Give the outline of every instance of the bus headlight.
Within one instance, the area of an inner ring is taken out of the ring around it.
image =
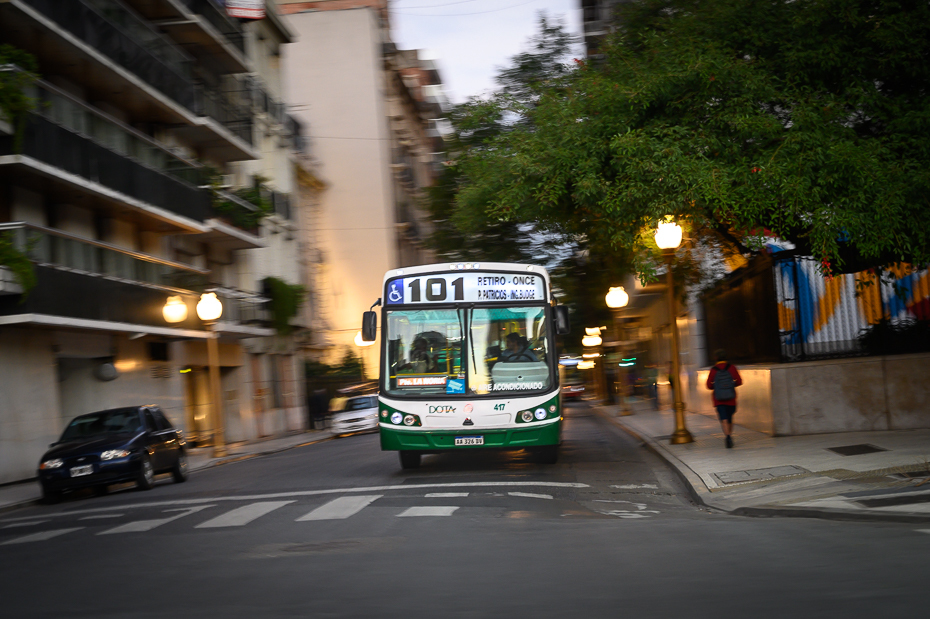
[[[382,410],[381,413],[381,417],[386,419],[387,418],[389,413],[388,412],[387,410]]]
[[[530,411],[524,411],[521,413],[521,417],[524,422],[531,422],[533,419],[533,413]]]
[[[399,424],[401,423],[403,419],[403,415],[399,412],[394,412],[391,416],[391,422],[395,424]]]
[[[403,418],[403,423],[408,426],[414,425],[416,419],[413,415],[409,414],[408,414]]]
[[[550,405],[549,410],[550,413],[552,413],[556,412],[557,408],[554,404],[552,405]]]
[[[546,412],[544,408],[539,408],[535,410],[535,417],[537,420],[541,420],[545,419],[547,413]]]

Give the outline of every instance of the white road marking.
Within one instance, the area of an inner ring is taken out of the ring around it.
[[[657,514],[662,512],[655,510],[648,510],[646,504],[620,500],[594,500],[595,503],[604,503],[627,504],[634,506],[636,510],[620,509],[621,508],[605,510],[594,509],[600,513],[626,519],[631,519],[648,518],[648,514]]]
[[[80,520],[88,520],[107,519],[116,518],[124,516],[125,514],[120,513],[116,514],[105,514],[91,515],[80,518]]]
[[[20,537],[5,541],[1,545],[7,545],[43,541],[85,528],[85,527],[76,527],[70,528],[53,530],[36,533]]]
[[[915,530],[918,532],[930,534],[930,529],[917,529],[919,530]]]
[[[275,502],[263,502],[255,503],[237,508],[195,526],[195,528],[213,528],[243,526],[262,516],[291,503],[295,501],[277,501]]]
[[[39,520],[22,522],[10,524],[6,525],[2,527],[3,529],[32,526],[45,523],[51,521],[47,519],[45,520]]]
[[[396,516],[399,517],[414,517],[437,516],[449,516],[460,507],[456,506],[418,506],[416,507],[411,507]]]
[[[612,485],[609,487],[620,489],[658,489],[658,486],[655,484],[627,484],[625,485]]]
[[[214,505],[201,506],[191,507],[183,510],[177,515],[166,518],[145,520],[130,522],[101,532],[96,535],[101,535],[116,534],[148,531],[173,521],[214,506]],[[170,510],[174,512],[179,510]]]
[[[470,493],[460,493],[451,492],[447,493],[429,493],[425,494],[425,498],[447,498],[468,497]]]
[[[345,519],[357,513],[379,498],[384,495],[371,495],[367,496],[361,496],[341,497],[333,500],[297,519],[297,521],[309,521],[339,519]]]
[[[364,492],[381,492],[395,490],[411,490],[437,488],[539,487],[558,488],[589,488],[588,484],[577,482],[513,481],[502,481],[500,482],[469,482],[418,484],[399,484],[395,485],[326,489],[237,496],[225,496],[142,503],[69,511],[46,515],[49,517],[73,517],[79,515],[109,512],[116,510],[163,507],[199,505],[224,501],[254,501]],[[1,519],[0,523],[8,523],[33,519],[35,516]]]
[[[508,493],[510,496],[531,498],[548,499],[550,500],[554,498],[552,495],[517,492],[510,492]]]

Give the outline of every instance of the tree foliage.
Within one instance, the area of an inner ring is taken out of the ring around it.
[[[916,0],[645,0],[621,4],[620,26],[597,63],[577,59],[571,69],[551,74],[528,91],[505,92],[470,110],[469,121],[458,124],[481,138],[458,159],[454,221],[468,231],[487,223],[528,222],[628,254],[641,272],[655,271],[653,229],[668,214],[688,223],[692,236],[711,234],[745,248],[762,231],[790,240],[822,261],[826,272],[902,260],[924,263],[930,258],[930,92],[930,5]]]
[[[7,44],[1,44],[0,49],[0,82],[0,120],[5,120],[10,123],[14,131],[14,153],[21,150],[27,116],[35,107],[35,100],[29,96],[28,89],[38,78],[37,71],[37,62],[34,56]]]

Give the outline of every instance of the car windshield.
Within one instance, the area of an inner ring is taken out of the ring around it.
[[[80,416],[72,420],[63,433],[59,442],[63,442],[102,435],[124,433],[132,433],[140,430],[141,426],[138,409],[131,408],[104,411]]]
[[[348,400],[344,409],[346,411],[351,411],[371,408],[376,406],[374,398],[370,396],[354,398]]]

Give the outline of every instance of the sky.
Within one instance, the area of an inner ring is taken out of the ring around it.
[[[423,50],[436,61],[447,95],[453,103],[460,103],[472,96],[485,94],[494,88],[494,77],[499,67],[506,66],[510,58],[526,48],[528,39],[535,33],[538,11],[545,10],[550,17],[562,16],[570,33],[578,35],[580,42],[582,34],[580,0],[390,0],[392,38],[399,48]]]

